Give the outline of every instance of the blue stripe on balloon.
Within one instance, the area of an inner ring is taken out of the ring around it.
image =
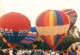
[[[29,39],[25,39],[27,41],[31,41]]]
[[[34,39],[29,39],[32,41],[34,41]]]
[[[59,13],[60,12],[55,10],[56,15],[57,19],[57,25],[63,25],[63,22],[61,14]],[[56,45],[57,44],[61,35],[57,35],[56,41]]]
[[[57,19],[57,25],[63,25],[63,22],[61,14],[59,13],[60,12],[55,10],[56,15]]]
[[[57,35],[56,41],[56,45],[57,44],[61,35]]]
[[[33,41],[35,40],[29,39],[24,39],[27,41]]]
[[[27,38],[35,38],[37,37],[29,36],[24,37]]]
[[[73,45],[71,45],[71,50],[73,50]]]
[[[64,10],[64,12],[67,12],[73,10],[71,9],[68,9]]]
[[[76,44],[75,49],[78,50],[78,45],[77,46]]]
[[[73,11],[67,14],[72,14],[76,12],[74,11]]]
[[[26,36],[24,39],[24,40],[29,41],[34,41],[34,40],[36,37],[37,36],[36,34],[36,36],[34,37],[30,35],[31,36]],[[37,31],[35,27],[31,27],[30,31],[32,35],[35,31],[36,33],[37,34],[37,33]],[[23,46],[23,44],[26,45],[26,43],[22,43]]]
[[[37,33],[36,27],[31,27],[30,31],[32,32],[36,32]]]
[[[78,42],[73,43],[76,44]]]
[[[25,38],[32,38],[30,36],[26,36]]]

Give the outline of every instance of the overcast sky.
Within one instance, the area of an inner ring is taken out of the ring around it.
[[[0,16],[1,16],[6,13],[11,12],[18,12],[23,14],[27,16],[31,22],[31,26],[35,26],[35,21],[37,17],[42,11],[50,9],[55,10],[61,10],[69,8],[68,9],[70,8],[73,9],[77,12],[78,16],[75,26],[76,24],[80,30],[80,0],[0,0],[1,3],[0,6],[1,4],[0,8],[1,6],[0,12],[1,10]]]

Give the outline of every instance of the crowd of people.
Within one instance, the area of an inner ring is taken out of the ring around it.
[[[80,54],[76,54],[75,51],[70,52],[65,50],[66,51],[59,51],[47,50],[43,50],[37,49],[39,50],[34,49],[36,50],[32,49],[33,50],[27,49],[2,49],[2,53],[0,55],[80,55]],[[79,53],[80,53],[80,52],[79,51]]]

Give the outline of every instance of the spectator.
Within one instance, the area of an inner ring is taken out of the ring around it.
[[[63,54],[64,55],[68,55],[68,52],[65,50]]]
[[[22,55],[22,49],[20,47],[19,52],[19,54]]]
[[[17,51],[17,49],[13,49],[13,55],[16,55]]]
[[[9,55],[9,50],[7,49],[6,51],[6,55]]]
[[[18,49],[16,55],[19,55],[19,51]]]
[[[62,52],[61,50],[60,55],[63,55],[63,51]]]
[[[9,51],[9,55],[13,55],[13,49],[10,49]]]
[[[44,51],[44,55],[47,55],[47,53],[48,52]]]
[[[34,55],[35,51],[33,50],[32,49],[31,55]]]
[[[43,49],[41,52],[41,55],[44,55]]]
[[[50,51],[47,51],[47,55],[50,55]]]
[[[71,53],[71,55],[76,55],[76,52],[75,54],[74,49]]]
[[[51,51],[51,55],[55,55],[55,51]]]
[[[34,54],[37,55],[37,52],[36,49]]]

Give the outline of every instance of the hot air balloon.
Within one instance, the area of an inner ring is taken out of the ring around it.
[[[77,19],[77,14],[75,10],[71,9],[65,9],[61,11],[65,12],[69,17],[70,21],[70,25],[69,30],[73,27]]]
[[[44,42],[44,40],[38,35],[35,39],[34,41],[38,41],[39,43],[39,41]]]
[[[0,31],[2,35],[3,36],[1,36],[3,41],[11,48],[15,48],[18,44],[18,42],[19,44],[21,40],[24,39],[24,38],[28,33],[31,27],[31,24],[29,20],[25,15],[18,13],[14,12],[10,12],[10,13],[5,14],[1,17],[0,22]]]
[[[22,45],[26,45],[27,46],[32,43],[33,43],[34,40],[37,36],[37,32],[36,27],[31,27],[31,28],[28,34],[21,42]]]
[[[72,44],[68,49],[68,51],[72,51],[75,50],[73,51],[80,50],[80,42],[76,42]]]
[[[55,50],[58,45],[62,40],[66,34],[69,28],[70,22],[69,17],[67,16],[68,15],[63,12],[58,10],[48,10],[46,11],[45,11],[39,15],[36,21],[36,28],[38,32],[38,33],[42,38],[50,47],[51,49]]]

